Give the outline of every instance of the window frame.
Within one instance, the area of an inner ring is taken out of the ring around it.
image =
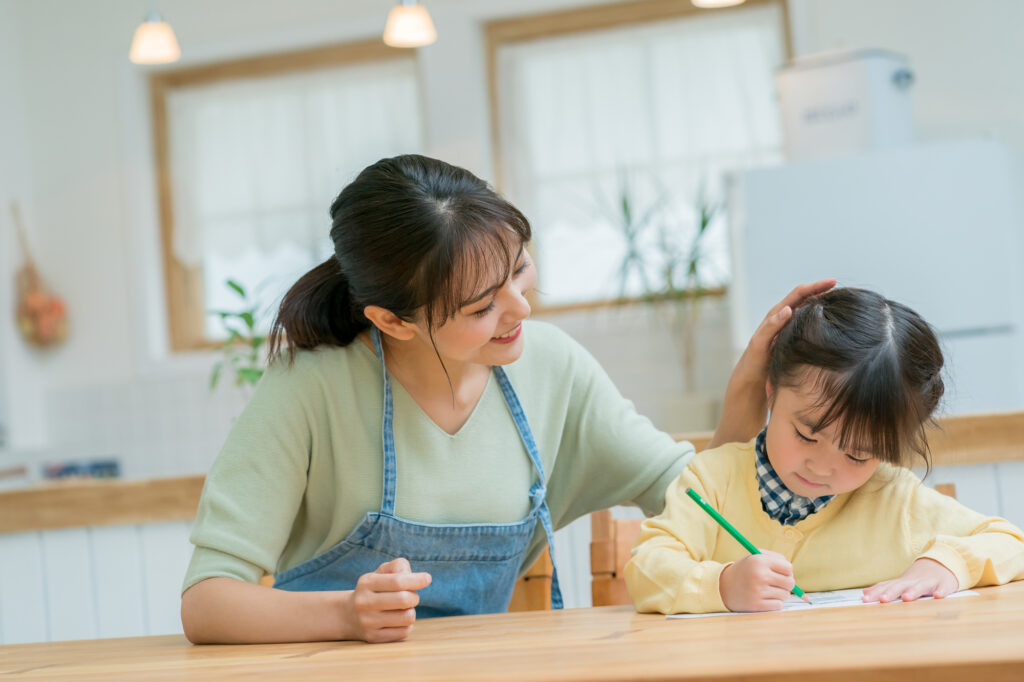
[[[742,11],[753,6],[774,6],[779,10],[784,56],[789,61],[793,56],[792,39],[787,0],[746,0],[743,4],[711,10],[699,8],[684,0],[638,0],[548,12],[491,21],[484,25],[491,139],[492,173],[495,187],[501,191],[503,186],[503,160],[501,140],[501,105],[498,77],[498,51],[505,46],[545,38],[557,37],[689,17],[709,11],[720,12]],[[532,309],[538,313],[557,313],[599,309],[633,304],[652,299],[640,297],[616,298],[545,306],[532,291],[528,296]],[[728,292],[724,286],[699,291],[701,296],[725,296]],[[670,299],[671,295],[655,296],[655,300]]]
[[[378,38],[318,46],[304,49],[207,63],[156,72],[149,77],[149,87],[160,237],[161,261],[163,266],[168,340],[170,352],[206,350],[220,346],[222,342],[211,339],[204,333],[204,321],[206,316],[201,267],[190,267],[180,262],[174,255],[174,223],[167,112],[167,96],[176,89],[208,84],[220,81],[249,79],[388,60],[417,58],[408,51],[387,46]]]

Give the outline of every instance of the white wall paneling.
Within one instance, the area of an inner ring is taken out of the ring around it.
[[[47,596],[47,616],[49,639],[56,641],[74,639],[96,638],[96,601],[91,544],[87,528],[74,528],[41,532],[40,536],[42,543],[44,572]]]
[[[141,538],[141,528],[136,526],[90,527],[89,532],[92,546],[91,559],[93,563],[93,569],[97,615],[97,637],[127,637],[146,632],[147,599],[145,584]]]
[[[191,522],[169,522],[137,525],[66,529],[0,535],[0,644],[181,633],[180,612],[180,589],[192,548],[188,540]]]
[[[40,532],[24,532],[0,536],[0,644],[24,643],[49,640],[46,574],[43,558],[43,547]]]
[[[169,522],[142,525],[140,529],[142,541],[142,562],[145,594],[147,635],[182,633],[180,617],[180,590],[191,554],[192,548],[188,541],[191,523]]]

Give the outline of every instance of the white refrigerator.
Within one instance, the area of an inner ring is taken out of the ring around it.
[[[1024,167],[1019,156],[995,140],[960,140],[872,152],[829,160],[795,163],[743,172],[730,178],[729,215],[733,270],[731,290],[733,344],[740,351],[766,311],[797,283],[836,276],[841,284],[866,287],[913,307],[938,330],[947,359],[945,414],[1024,409]]]

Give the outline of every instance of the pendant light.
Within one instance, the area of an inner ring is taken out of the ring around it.
[[[693,5],[699,8],[711,9],[727,7],[742,4],[746,0],[691,0]]]
[[[170,25],[161,19],[160,15],[155,12],[151,12],[135,31],[130,50],[129,58],[134,63],[147,65],[171,63],[177,61],[180,57],[180,49],[173,31]]]
[[[431,18],[425,7],[414,0],[402,0],[400,4],[393,7],[388,15],[382,41],[391,47],[412,48],[429,45],[436,41],[437,36],[435,28]]]

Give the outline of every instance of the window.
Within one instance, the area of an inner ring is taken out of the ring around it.
[[[694,245],[698,244],[700,286],[725,286],[731,279],[724,211],[717,212],[696,243],[699,206],[721,205],[726,171],[780,161],[782,154],[773,73],[785,58],[784,6],[762,0],[732,10],[696,11],[687,3],[641,2],[587,9],[490,25],[492,77],[496,79],[499,172],[502,191],[527,214],[535,228],[534,251],[540,274],[539,302],[546,306],[650,295],[690,285],[686,270]]]
[[[329,207],[335,196],[362,168],[383,157],[422,150],[421,120],[414,57],[374,42],[157,74],[153,84],[161,184],[161,211],[172,350],[203,347],[225,334],[210,310],[238,309],[238,299],[224,283],[232,278],[250,292],[261,312],[260,325],[265,332],[285,291],[299,276],[331,254]]]

